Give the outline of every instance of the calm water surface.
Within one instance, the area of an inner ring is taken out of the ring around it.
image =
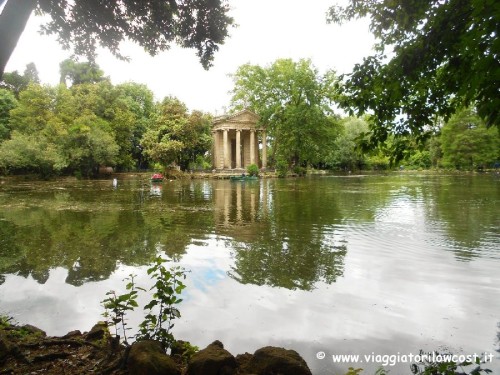
[[[500,332],[500,178],[493,176],[439,176],[396,174],[384,176],[340,176],[248,182],[197,180],[150,185],[146,176],[120,176],[116,189],[110,180],[33,182],[4,180],[0,182],[0,312],[14,316],[18,322],[34,324],[56,336],[75,329],[88,330],[102,316],[101,301],[108,290],[124,291],[123,278],[134,272],[140,285],[150,284],[145,271],[154,254],[165,253],[191,271],[181,308],[182,318],[174,328],[176,336],[202,347],[219,338],[233,354],[253,351],[268,344],[295,349],[306,359],[314,374],[337,374],[352,366],[375,369],[381,364],[363,363],[332,363],[331,354],[417,354],[420,349],[448,351],[466,354],[488,352],[496,358],[486,366],[500,374],[499,342]],[[392,373],[407,373],[408,364],[400,363]],[[141,315],[132,315],[131,325],[140,321]],[[326,359],[315,358],[318,351],[326,352]]]

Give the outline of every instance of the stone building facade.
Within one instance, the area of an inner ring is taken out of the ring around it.
[[[259,117],[252,111],[246,109],[233,114],[225,115],[215,118],[212,124],[213,144],[213,167],[217,170],[243,170],[251,164],[255,164],[261,168],[267,168],[267,150],[266,133],[264,128],[258,126]],[[261,161],[259,157],[259,140],[261,143]]]

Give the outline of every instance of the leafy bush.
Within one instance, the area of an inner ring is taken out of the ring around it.
[[[287,176],[288,172],[288,165],[286,161],[282,160],[277,160],[276,163],[276,168],[277,176],[281,178],[283,178]]]
[[[307,168],[300,166],[295,166],[293,169],[293,171],[296,175],[301,176],[305,176],[307,172]]]
[[[409,164],[409,168],[417,169],[421,168],[425,169],[429,169],[432,165],[431,160],[431,156],[429,151],[423,150],[425,151],[417,151],[411,155],[408,161]]]
[[[105,294],[110,296],[102,301],[105,311],[102,315],[107,319],[108,326],[115,327],[115,337],[120,338],[119,334],[120,330],[123,332],[123,340],[125,344],[128,344],[126,332],[128,330],[125,316],[128,311],[133,311],[138,305],[136,300],[138,295],[138,290],[145,290],[142,288],[136,287],[134,281],[135,275],[130,274],[128,278],[124,279],[129,281],[126,286],[126,288],[129,292],[122,295],[117,295],[115,291],[110,291]]]
[[[139,326],[139,333],[134,337],[138,340],[150,339],[160,341],[166,350],[176,341],[171,331],[174,326],[173,320],[182,317],[177,306],[183,300],[179,297],[185,287],[182,281],[186,278],[187,271],[181,267],[173,267],[168,269],[164,266],[165,260],[158,256],[147,272],[155,282],[149,290],[154,292],[151,301],[142,308],[147,311],[144,320]],[[136,286],[134,279],[135,275],[130,275],[126,287],[129,292],[119,296],[113,291],[106,293],[109,297],[102,301],[105,311],[103,315],[107,320],[108,326],[115,327],[115,337],[119,337],[119,332],[123,332],[123,342],[128,345],[126,334],[127,329],[126,316],[127,312],[132,311],[138,306],[137,301],[138,292],[146,289]]]
[[[257,165],[256,164],[252,164],[248,166],[247,167],[247,173],[251,176],[258,176],[259,174],[259,169]]]

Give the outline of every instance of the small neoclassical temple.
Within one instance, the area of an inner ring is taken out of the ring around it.
[[[215,118],[212,123],[213,145],[213,167],[217,170],[243,170],[249,165],[254,164],[263,169],[267,167],[267,151],[266,132],[264,128],[258,125],[259,116],[250,110],[246,109],[236,113],[220,116]],[[261,160],[259,160],[259,139],[261,142]]]

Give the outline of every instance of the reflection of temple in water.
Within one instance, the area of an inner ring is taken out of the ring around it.
[[[274,180],[263,179],[255,182],[243,182],[219,181],[214,184],[213,198],[216,234],[222,236],[231,252],[234,263],[228,272],[230,277],[243,284],[267,285],[292,289],[312,290],[317,282],[332,283],[343,274],[343,264],[347,249],[345,240],[336,238],[330,225],[322,226],[315,214],[306,209],[307,201],[295,200],[295,189],[275,189]]]
[[[247,239],[257,234],[259,230],[259,224],[265,224],[272,202],[269,192],[269,186],[270,180],[265,180],[238,182],[222,181],[215,181],[214,186],[213,196],[215,212],[215,224],[222,233],[230,236],[236,239],[243,237]]]

